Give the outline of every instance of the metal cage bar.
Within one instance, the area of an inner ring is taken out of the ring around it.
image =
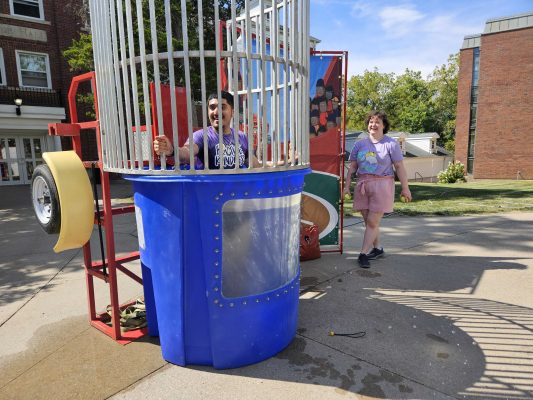
[[[133,33],[133,16],[130,1],[126,1],[126,24],[128,36],[128,42],[129,58],[128,62],[130,71],[130,75],[132,91],[133,111],[134,115],[136,136],[135,151],[137,165],[141,166],[143,165],[142,138],[139,107],[138,88],[136,66],[133,61],[135,58],[134,31]],[[156,72],[156,86],[157,84],[158,76]],[[157,72],[159,70],[154,67]]]
[[[141,67],[141,76],[143,88],[143,102],[146,134],[148,135],[152,132],[151,109],[149,99],[149,85],[147,71],[147,65],[146,48],[144,32],[144,23],[143,18],[137,18],[138,33],[140,58],[139,62]],[[137,16],[143,16],[142,4],[142,0],[136,0],[136,8]],[[152,151],[148,151],[149,163],[148,170],[154,170],[154,163]]]
[[[120,63],[118,55],[119,50],[117,29],[117,25],[114,0],[110,2],[111,23],[112,40],[113,52],[113,60],[115,77],[120,75]],[[118,135],[120,144],[121,154],[121,166],[127,165],[127,144],[123,135]],[[122,107],[118,107],[119,127],[120,132],[125,132],[125,121],[124,112]],[[123,92],[121,81],[117,80],[116,90],[117,92],[117,98],[122,98],[122,90]]]

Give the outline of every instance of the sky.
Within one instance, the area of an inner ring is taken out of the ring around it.
[[[449,55],[459,52],[464,36],[482,33],[487,20],[497,18],[533,12],[533,0],[361,0],[311,0],[310,26],[311,36],[321,40],[316,50],[329,51],[339,50],[348,51],[348,77],[363,74],[365,70],[373,71],[376,67],[379,72],[401,74],[407,69],[421,72],[425,79],[436,67],[447,63]]]

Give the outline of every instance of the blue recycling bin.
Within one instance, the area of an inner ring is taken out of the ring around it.
[[[299,286],[299,244],[300,198],[307,169],[280,172],[208,175],[162,176],[125,175],[133,183],[134,196],[149,334],[159,336],[163,358],[172,363],[180,365],[211,365],[217,368],[232,368],[255,363],[275,355],[289,344],[296,333],[298,314]]]

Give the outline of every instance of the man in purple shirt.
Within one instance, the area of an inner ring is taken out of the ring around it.
[[[206,129],[207,144],[207,148],[204,148],[204,129],[193,132],[193,144],[191,146],[188,140],[183,147],[178,148],[178,158],[180,162],[187,163],[190,161],[190,152],[192,151],[196,159],[196,169],[204,169],[204,153],[207,149],[208,165],[209,169],[219,169],[222,158],[223,168],[235,168],[235,162],[237,159],[240,168],[248,167],[248,140],[246,134],[240,131],[238,133],[239,142],[237,146],[235,144],[235,136],[234,131],[230,126],[234,111],[234,98],[229,92],[221,91],[221,108],[222,114],[220,119],[219,113],[218,96],[216,93],[210,95],[208,99],[208,115],[211,126]],[[170,140],[165,136],[157,136],[154,141],[154,150],[158,155],[163,154],[167,156],[174,156],[174,148]],[[253,154],[252,157],[252,167],[259,167],[262,165]],[[223,146],[220,146],[219,139],[219,127],[222,123],[223,139]]]

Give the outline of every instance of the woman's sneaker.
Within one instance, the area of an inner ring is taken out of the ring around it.
[[[385,253],[383,248],[373,248],[367,255],[367,256],[369,260],[374,260],[383,257]]]
[[[358,263],[361,268],[370,268],[370,263],[367,254],[361,253],[360,254],[358,258]]]

